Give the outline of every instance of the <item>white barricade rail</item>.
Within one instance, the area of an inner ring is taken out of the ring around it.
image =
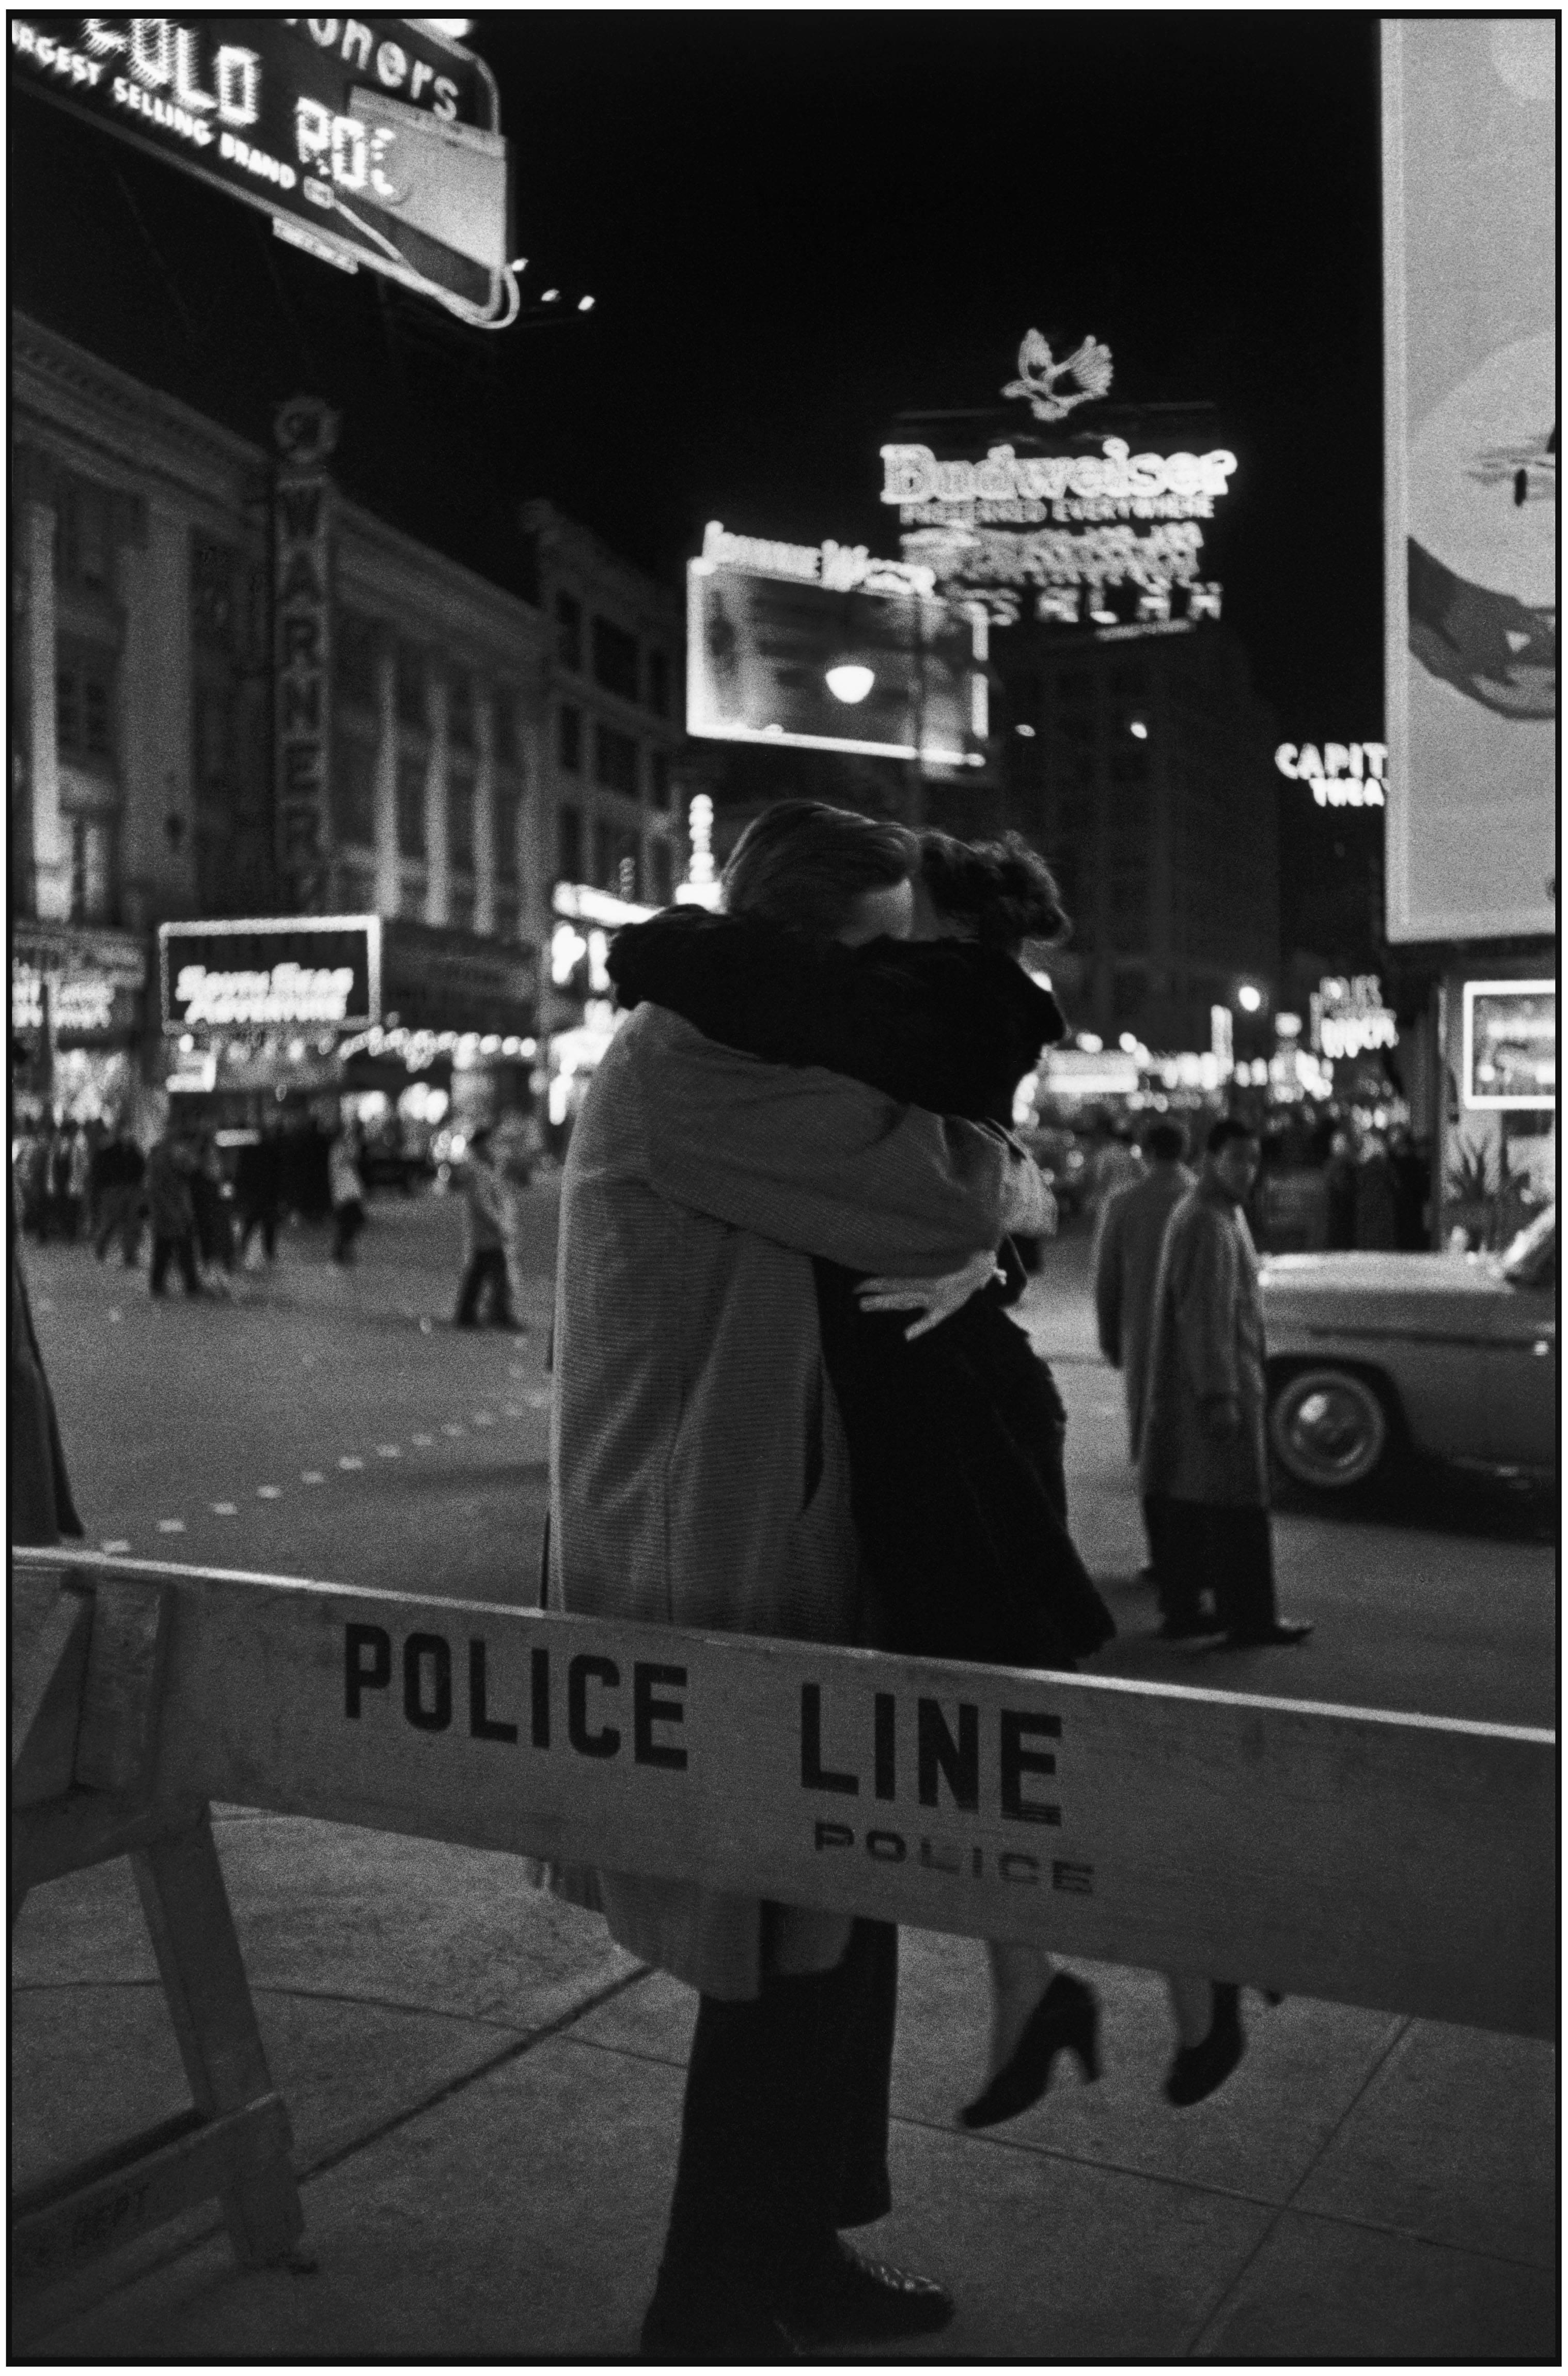
[[[1067,1955],[1224,1977],[1282,1991],[1525,2034],[1552,2036],[1556,2018],[1556,1740],[1547,1732],[1146,1682],[984,1668],[751,1637],[715,1635],[53,1550],[14,1552],[12,1892],[111,1855],[133,1854],[193,2087],[199,2168],[176,2171],[175,2206],[220,2190],[241,2258],[284,2257],[300,2231],[281,2105],[270,2092],[205,1813],[214,1800],[613,1869],[692,1879],[762,1896],[977,1936],[1033,1937]],[[42,2280],[170,2215],[156,2187],[133,2203],[145,2159],[192,2152],[186,2137],[143,2139],[47,2190],[12,2226],[16,2272]],[[215,1988],[205,2033],[191,2003]]]

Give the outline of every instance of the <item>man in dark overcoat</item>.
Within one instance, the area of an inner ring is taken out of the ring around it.
[[[1241,1209],[1256,1176],[1260,1153],[1256,1134],[1243,1122],[1227,1117],[1212,1126],[1200,1180],[1172,1212],[1165,1231],[1155,1298],[1155,1319],[1140,1449],[1140,1478],[1177,1609],[1196,1610],[1203,1589],[1211,1590],[1228,1645],[1237,1648],[1300,1643],[1313,1631],[1309,1622],[1279,1618],[1276,1609],[1268,1503],[1264,1324],[1255,1250]]]
[[[845,1075],[766,1063],[706,1038],[672,1011],[646,1001],[617,1028],[576,1122],[563,1182],[555,1317],[549,1601],[571,1613],[853,1645],[868,1636],[844,1434],[821,1348],[814,1256],[870,1273],[944,1277],[1043,1215],[1043,1186],[1033,1166],[1000,1133],[896,1102]],[[781,2358],[841,2338],[889,2343],[945,2325],[953,2310],[944,2287],[855,2255],[838,2233],[886,2213],[888,2090],[897,1987],[896,1928],[645,1874],[560,1870],[556,1888],[603,1911],[618,1943],[698,1990],[673,2200],[658,2286],[642,2331],[645,2354],[672,2359]],[[756,873],[800,887],[806,926],[840,939],[909,932],[916,844],[901,829],[802,802],[766,812],[738,847],[726,877],[731,905]]]

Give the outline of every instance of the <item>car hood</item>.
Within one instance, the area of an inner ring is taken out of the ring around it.
[[[1277,1255],[1267,1260],[1262,1269],[1263,1292],[1273,1336],[1282,1323],[1296,1320],[1317,1330],[1328,1326],[1348,1334],[1375,1334],[1390,1330],[1442,1330],[1445,1315],[1451,1325],[1467,1314],[1479,1323],[1481,1305],[1509,1292],[1495,1257],[1444,1253],[1361,1252]]]

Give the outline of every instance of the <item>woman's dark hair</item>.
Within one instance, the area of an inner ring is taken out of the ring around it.
[[[1155,1160],[1179,1161],[1184,1158],[1189,1148],[1186,1127],[1179,1122],[1165,1120],[1155,1123],[1146,1129],[1142,1143],[1146,1155]]]
[[[1259,1134],[1256,1126],[1236,1116],[1227,1115],[1215,1122],[1208,1134],[1206,1144],[1207,1154],[1218,1155],[1227,1144],[1238,1140],[1258,1141]]]
[[[932,903],[942,916],[967,924],[980,944],[1016,956],[1027,939],[1052,943],[1064,937],[1071,927],[1055,881],[1044,859],[1016,832],[1009,831],[999,840],[971,844],[932,829],[921,835],[921,872]]]
[[[831,939],[850,921],[856,903],[865,893],[896,885],[912,876],[920,857],[916,838],[900,826],[811,800],[789,798],[762,812],[744,830],[723,872],[724,907],[729,913],[750,913]]]

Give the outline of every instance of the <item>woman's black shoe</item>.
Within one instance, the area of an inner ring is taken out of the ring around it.
[[[1054,2059],[1064,2049],[1075,2054],[1087,2082],[1097,2081],[1101,2073],[1098,2048],[1099,2007],[1093,1993],[1072,1975],[1058,1973],[1035,2009],[1011,2058],[988,2084],[979,2097],[959,2111],[959,2122],[970,2129],[988,2127],[1017,2116],[1039,2100],[1048,2089]]]
[[[1240,1985],[1218,1980],[1211,1982],[1213,2011],[1209,2031],[1197,2046],[1181,2048],[1174,2056],[1163,2088],[1167,2100],[1180,2109],[1193,2106],[1213,2093],[1237,2066],[1244,2051],[1245,2040],[1240,2019]]]

